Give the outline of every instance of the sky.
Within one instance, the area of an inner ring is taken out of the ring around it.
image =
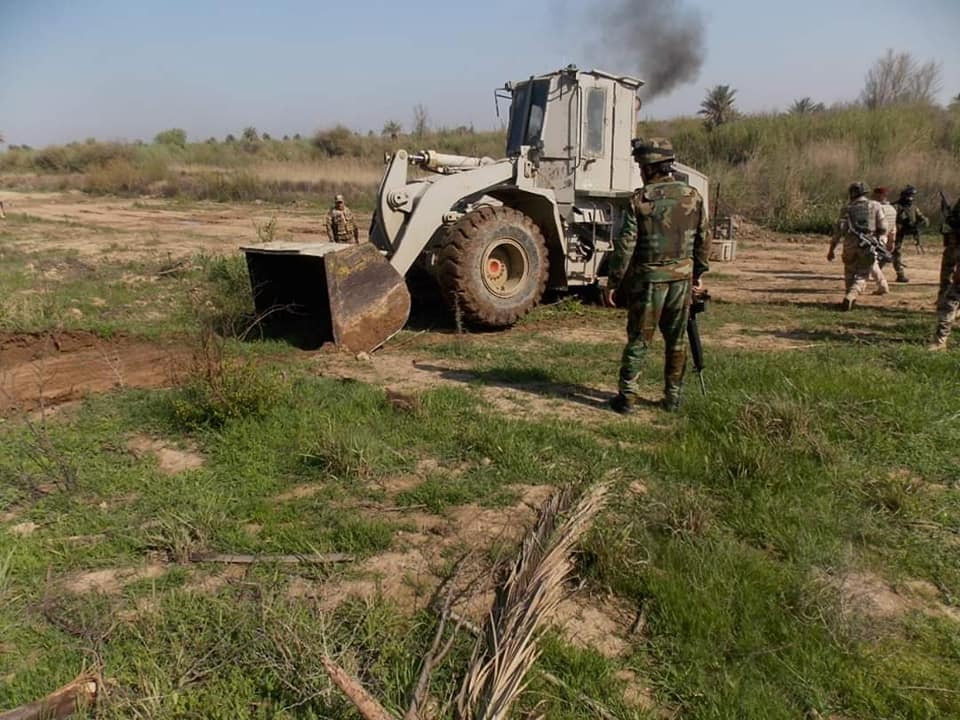
[[[387,119],[411,126],[414,105],[427,107],[432,125],[499,127],[492,91],[505,83],[573,64],[593,68],[604,39],[602,29],[590,22],[589,9],[628,0],[519,0],[388,2],[373,0],[261,0],[162,0],[0,0],[0,131],[8,143],[37,146],[95,137],[102,140],[150,140],[160,130],[180,126],[193,141],[239,133],[249,125],[278,136],[309,133],[341,123],[361,132],[379,132]],[[805,0],[801,2],[674,0],[679,5],[701,11],[705,27],[705,60],[696,80],[644,104],[644,118],[664,118],[695,113],[707,88],[722,83],[736,87],[739,108],[746,112],[786,109],[794,99],[806,96],[828,104],[856,99],[869,65],[889,48],[943,64],[943,104],[960,91],[960,0]],[[609,71],[643,76],[643,68],[605,68]]]

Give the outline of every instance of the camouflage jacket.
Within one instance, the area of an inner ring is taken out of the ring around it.
[[[929,224],[929,220],[919,209],[913,202],[909,203],[897,203],[897,214],[896,218],[898,234],[909,233],[915,232],[921,225],[925,226]]]
[[[645,283],[696,279],[709,270],[709,249],[707,241],[703,200],[696,189],[668,175],[657,178],[633,194],[630,207],[625,213],[621,230],[616,239],[609,267],[609,286],[614,289],[622,285],[631,290]]]
[[[352,211],[348,208],[344,207],[342,211],[334,207],[329,211],[326,222],[326,232],[327,236],[332,242],[351,243],[359,243],[359,231],[353,216]]]
[[[844,262],[851,263],[858,255],[865,255],[870,252],[870,248],[861,247],[860,234],[879,239],[885,238],[889,229],[882,205],[878,202],[863,196],[848,203],[843,209],[836,225],[831,246],[832,251],[842,240],[843,248]]]

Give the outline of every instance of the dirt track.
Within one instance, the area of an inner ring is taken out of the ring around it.
[[[25,215],[45,222],[20,226],[14,248],[30,252],[56,247],[77,252],[84,256],[122,254],[125,258],[159,254],[186,255],[200,252],[215,253],[235,252],[240,245],[258,242],[258,227],[263,227],[273,218],[277,219],[275,235],[277,240],[323,241],[323,219],[316,211],[287,207],[280,209],[264,204],[193,203],[182,206],[168,201],[144,199],[95,198],[78,192],[62,193],[23,193],[3,191],[0,196],[10,217]],[[369,217],[357,216],[362,229],[369,226]]]

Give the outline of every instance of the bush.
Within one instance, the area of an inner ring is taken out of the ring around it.
[[[287,389],[278,371],[261,368],[252,361],[236,358],[226,359],[223,340],[207,327],[201,331],[186,380],[171,399],[171,407],[175,422],[189,430],[205,427],[219,428],[231,421],[249,417],[262,417],[288,397]]]
[[[154,143],[160,145],[165,145],[182,149],[186,147],[187,135],[185,130],[178,128],[174,128],[162,131],[157,134],[154,139]]]
[[[338,125],[331,129],[316,132],[312,142],[314,146],[327,157],[334,157],[351,156],[356,157],[360,155],[362,140],[356,136],[350,129],[342,125]]]

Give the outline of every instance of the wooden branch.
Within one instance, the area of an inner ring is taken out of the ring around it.
[[[202,553],[191,555],[190,561],[194,563],[204,563],[237,564],[246,565],[260,563],[295,564],[333,564],[351,562],[355,559],[352,554],[338,553],[299,555],[275,555],[269,554],[257,555]]]
[[[87,707],[95,701],[98,689],[98,682],[93,676],[83,675],[52,693],[43,699],[0,714],[0,720],[59,720],[71,716],[81,708]]]
[[[458,560],[450,576],[437,590],[430,604],[436,606],[441,595],[443,596],[442,604],[439,608],[439,620],[430,649],[423,659],[420,673],[417,681],[411,692],[409,706],[402,720],[420,720],[420,709],[425,704],[434,670],[446,657],[452,648],[461,627],[459,620],[446,642],[442,643],[447,624],[453,616],[453,605],[460,596],[456,586],[462,571],[472,553],[468,552]]]
[[[321,656],[321,663],[332,681],[346,696],[365,720],[396,720],[396,718],[383,708],[381,704],[371,695],[366,691],[358,681],[351,677],[330,658],[326,656]]]

